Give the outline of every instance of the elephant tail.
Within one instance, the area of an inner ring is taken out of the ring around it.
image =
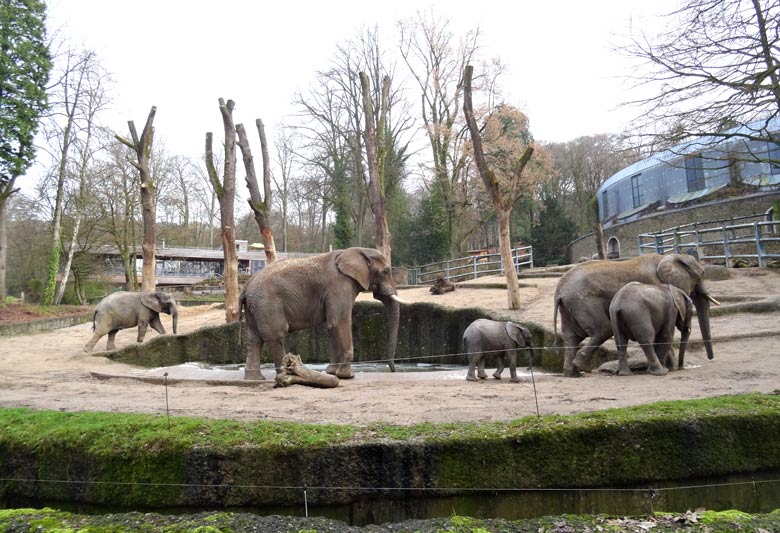
[[[557,346],[557,323],[559,303],[559,299],[557,293],[557,289],[554,301],[554,327],[553,346]]]
[[[244,320],[244,317],[246,305],[246,295],[244,291],[243,290],[240,294],[239,299],[239,310],[238,321],[241,322]]]
[[[96,322],[97,310],[95,310],[95,312],[93,313],[92,328],[93,333],[96,329]]]
[[[529,365],[532,368],[534,363],[533,360],[534,346],[531,332],[526,328],[521,329],[522,333],[528,355]]]

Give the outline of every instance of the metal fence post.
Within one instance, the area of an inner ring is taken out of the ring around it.
[[[478,275],[477,270],[477,256],[475,255],[476,256],[472,256],[472,265],[473,275],[473,279],[477,279]]]
[[[722,231],[723,240],[724,254],[725,264],[728,269],[730,265],[730,257],[728,245],[728,233],[727,226],[723,226]]]
[[[763,244],[761,237],[761,230],[758,222],[754,222],[754,235],[756,243],[756,251],[758,259],[758,265],[760,268],[764,268],[764,263],[763,256],[765,252]]]

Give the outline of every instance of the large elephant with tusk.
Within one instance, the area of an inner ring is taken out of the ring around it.
[[[588,370],[590,356],[599,346],[613,335],[609,312],[610,303],[617,292],[628,283],[634,281],[652,285],[671,285],[680,289],[691,298],[695,307],[704,345],[709,359],[713,358],[710,323],[710,303],[719,304],[708,292],[703,285],[703,268],[694,257],[686,254],[671,254],[667,255],[647,254],[623,261],[591,261],[579,264],[566,273],[560,280],[556,288],[554,300],[554,327],[557,336],[557,318],[559,311],[561,316],[561,334],[565,351],[563,374],[570,377],[578,377],[581,370]],[[579,344],[587,338],[587,342],[580,349]]]
[[[330,364],[325,371],[342,379],[354,378],[351,363],[353,354],[352,331],[352,310],[355,298],[361,291],[372,291],[374,298],[385,304],[389,317],[388,337],[386,357],[391,371],[395,371],[394,358],[398,331],[400,307],[389,264],[381,253],[373,249],[355,247],[300,259],[281,260],[267,266],[251,278],[240,297],[240,307],[246,318],[247,352],[245,372],[245,379],[265,379],[260,370],[262,346],[267,343],[276,368],[280,370],[285,353],[284,338],[287,333],[326,324],[329,338]]]

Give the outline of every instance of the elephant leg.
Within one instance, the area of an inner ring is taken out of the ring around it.
[[[261,356],[261,352],[263,345],[263,339],[257,333],[253,331],[251,327],[246,327],[247,344],[247,348],[244,379],[249,380],[266,380],[260,369],[262,361]]]
[[[477,381],[477,377],[475,374],[476,367],[480,358],[480,354],[469,354],[468,359],[468,367],[466,379],[469,381]]]
[[[509,360],[510,380],[511,382],[516,383],[521,382],[517,374],[516,368],[517,364],[517,350],[513,349],[508,352],[507,356]]]
[[[159,315],[155,315],[149,322],[149,325],[156,331],[160,334],[163,335],[165,334],[165,330],[164,327],[161,322]]]
[[[138,328],[137,342],[139,343],[143,342],[143,340],[146,334],[148,327],[148,322],[143,321],[139,321]]]
[[[282,361],[285,354],[284,342],[284,338],[278,338],[280,339],[268,340],[267,341],[269,348],[274,364],[276,372],[279,373],[282,366]],[[258,347],[261,347],[262,343],[258,343]],[[259,361],[259,350],[257,356]],[[259,367],[258,370],[259,373]]]
[[[115,330],[111,330],[108,334],[107,346],[107,350],[114,350],[116,349],[115,340],[117,333],[120,330],[116,329],[113,329]]]
[[[613,336],[611,325],[607,320],[608,328],[599,330],[590,336],[584,346],[578,350],[573,362],[573,366],[576,371],[584,370],[586,372],[590,372],[590,359],[593,352],[597,349],[607,340]]]
[[[477,377],[480,379],[486,379],[487,375],[485,369],[485,365],[486,357],[484,353],[480,353],[478,357],[478,368]]]
[[[505,352],[498,352],[497,355],[497,366],[496,370],[493,374],[494,379],[501,379],[501,375],[505,367],[504,360],[507,355]]]
[[[353,347],[351,331],[351,320],[347,320],[346,323],[337,323],[328,327],[329,333],[329,340],[330,362],[325,372],[336,376],[341,379],[349,379],[354,378],[354,373],[351,368],[351,363],[353,356]]]
[[[627,347],[628,339],[626,334],[618,326],[614,332],[616,346],[618,359],[618,366],[617,375],[631,375],[632,372],[627,362]]]
[[[90,340],[84,345],[83,350],[86,352],[90,352],[101,338],[105,335],[105,331],[96,330],[96,331]]]
[[[585,337],[573,333],[567,332],[562,334],[562,338],[564,346],[564,358],[563,375],[569,377],[579,377],[580,373],[579,369],[575,369],[574,364],[575,355],[576,355],[579,344],[583,341]]]
[[[658,346],[660,350],[666,350],[664,344],[657,345],[648,339],[644,342],[641,342],[641,346],[646,356],[648,363],[648,373],[655,375],[665,375],[669,371],[663,366],[662,366],[656,353],[656,346]]]

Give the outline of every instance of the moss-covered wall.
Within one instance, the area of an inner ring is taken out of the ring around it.
[[[304,486],[311,504],[345,503],[361,497],[412,498],[433,495],[423,489],[450,489],[436,495],[470,493],[475,489],[651,486],[665,480],[683,480],[780,469],[780,396],[751,395],[711,400],[674,402],[575,416],[530,417],[507,423],[427,425],[407,427],[374,426],[363,429],[346,426],[329,426],[327,441],[317,440],[323,430],[321,426],[300,424],[293,428],[261,422],[240,423],[174,418],[168,428],[164,417],[102,414],[97,420],[93,414],[0,410],[0,500],[13,497],[137,507],[282,505],[300,503]],[[258,432],[271,436],[263,441]]]
[[[429,303],[416,303],[401,306],[396,362],[417,362],[447,364],[466,364],[466,356],[460,355],[463,351],[462,334],[471,322],[479,318],[498,318],[479,308],[453,309]],[[202,328],[189,334],[160,336],[140,345],[130,346],[109,354],[111,359],[127,363],[150,367],[175,365],[190,361],[200,361],[214,364],[243,363],[245,358],[245,348],[239,340],[240,324],[234,323]],[[356,302],[353,311],[353,358],[354,362],[379,361],[385,359],[386,329],[386,310],[380,302]],[[301,355],[305,363],[324,363],[329,362],[327,332],[324,327],[290,333],[285,340],[285,350]],[[561,371],[563,357],[555,350],[536,350],[534,364],[553,371]],[[535,346],[539,348],[552,346],[552,336],[537,324],[522,323],[532,331]],[[524,350],[520,354],[520,364],[529,364]],[[267,347],[263,355],[264,362],[271,362]],[[491,357],[487,365],[494,364]]]

